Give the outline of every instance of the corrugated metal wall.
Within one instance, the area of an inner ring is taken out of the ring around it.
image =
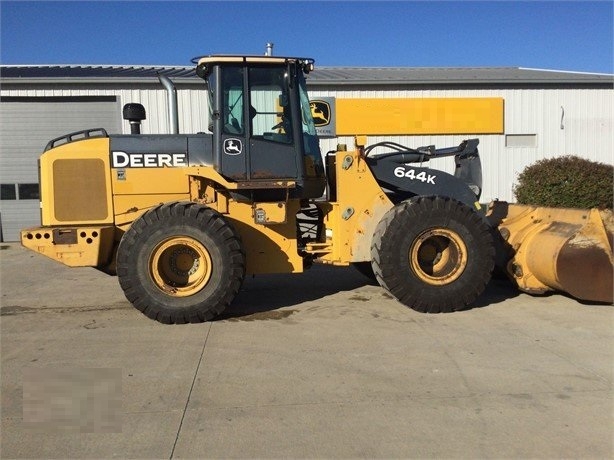
[[[512,189],[518,174],[527,166],[540,159],[573,154],[592,160],[614,164],[614,92],[608,89],[516,89],[450,90],[322,90],[315,87],[309,92],[312,98],[324,97],[349,98],[492,97],[504,97],[505,115],[505,135],[484,135],[474,134],[446,136],[403,136],[369,137],[368,143],[390,140],[413,147],[434,144],[439,147],[454,146],[469,137],[479,137],[483,169],[484,185],[482,201],[496,199],[514,201]],[[166,91],[153,85],[120,89],[114,85],[99,86],[79,85],[72,89],[53,89],[1,90],[2,96],[73,96],[82,95],[103,96],[114,95],[119,97],[120,105],[133,101],[143,104],[147,111],[147,118],[142,127],[142,133],[169,133]],[[207,132],[208,116],[206,94],[202,85],[178,86],[178,101],[180,109],[179,126],[182,133]],[[506,134],[536,135],[536,147],[506,147]],[[322,152],[333,150],[338,142],[352,146],[353,140],[350,136],[336,139],[321,139]],[[441,159],[431,166],[449,172],[453,171],[453,159]],[[129,133],[129,125],[123,122],[124,133]]]
[[[68,89],[46,88],[41,84],[32,89],[25,89],[15,90],[2,88],[0,96],[41,97],[72,96],[114,96],[118,97],[120,108],[127,103],[142,103],[146,110],[147,118],[142,125],[142,134],[169,134],[169,123],[167,97],[166,91],[159,85],[145,85],[141,86],[129,85],[121,89],[116,85],[102,85],[96,86],[80,84]],[[179,124],[180,132],[185,133],[206,132],[208,120],[207,105],[207,96],[204,85],[196,85],[192,88],[178,87],[177,95],[180,110],[179,117]],[[130,127],[128,121],[123,121],[123,133],[130,134]],[[92,128],[84,125],[83,129]]]
[[[453,146],[470,137],[479,137],[484,183],[482,202],[496,199],[514,201],[512,189],[519,173],[527,166],[541,159],[573,154],[595,161],[614,165],[614,92],[606,89],[485,89],[481,90],[362,91],[310,91],[310,97],[363,98],[384,97],[404,98],[435,97],[502,97],[504,101],[504,135],[483,135],[475,134],[447,136],[404,136],[368,137],[368,144],[388,140],[414,147],[434,144],[439,147]],[[536,134],[536,147],[506,147],[506,134]],[[334,149],[337,142],[346,143],[350,147],[354,141],[349,137],[337,139],[323,139],[320,144],[324,152]],[[432,166],[449,172],[453,172],[453,160],[448,158],[436,161]]]
[[[21,229],[40,225],[40,206],[37,162],[48,141],[71,132],[104,126],[111,133],[116,133],[120,130],[121,108],[115,100],[60,100],[44,101],[29,98],[25,100],[11,102],[4,100],[0,106],[0,184],[2,184],[2,196],[0,202],[0,226],[3,241],[14,241],[19,239],[19,233]]]

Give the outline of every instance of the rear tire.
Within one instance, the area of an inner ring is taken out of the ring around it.
[[[416,197],[398,204],[386,213],[375,230],[371,251],[373,269],[378,282],[402,303],[417,311],[431,313],[450,312],[462,309],[473,302],[483,291],[490,278],[494,266],[495,250],[491,231],[485,221],[471,208],[451,198],[436,196]]]
[[[214,210],[192,202],[174,202],[158,206],[145,213],[133,223],[120,242],[117,255],[117,272],[120,284],[128,300],[139,310],[152,319],[165,323],[197,323],[207,321],[220,314],[232,301],[240,289],[245,273],[245,258],[238,235],[226,220]]]

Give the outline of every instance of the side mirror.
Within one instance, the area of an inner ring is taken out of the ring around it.
[[[197,76],[201,78],[206,79],[209,73],[209,69],[208,68],[205,64],[202,64],[197,66],[195,71]]]

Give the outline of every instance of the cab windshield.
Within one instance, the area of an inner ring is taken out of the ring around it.
[[[322,164],[320,149],[310,105],[304,76],[301,72],[298,77],[300,106],[302,118],[303,139],[305,154],[313,158],[315,164]]]

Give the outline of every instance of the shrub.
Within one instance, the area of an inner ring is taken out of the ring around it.
[[[591,161],[575,156],[565,156],[556,158],[541,160],[527,167],[518,177],[518,184],[514,186],[513,191],[516,196],[518,203],[539,206],[577,208],[587,209],[592,208],[611,209],[613,205],[614,193],[614,166]]]

